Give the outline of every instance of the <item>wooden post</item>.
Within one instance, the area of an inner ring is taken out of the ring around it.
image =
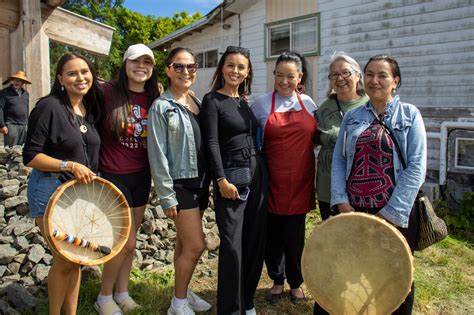
[[[30,111],[39,98],[47,94],[50,90],[49,73],[49,58],[48,39],[42,30],[41,11],[41,1],[21,0],[21,8],[22,16],[19,27],[22,29],[24,47],[22,64],[26,74],[32,82],[32,86],[28,87],[30,94]]]

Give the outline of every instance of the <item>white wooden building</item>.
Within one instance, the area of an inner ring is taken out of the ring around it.
[[[306,90],[319,105],[324,99],[329,83],[327,77],[329,60],[334,51],[343,51],[354,57],[363,67],[371,56],[383,53],[393,55],[401,66],[402,86],[399,93],[402,100],[417,105],[421,110],[428,132],[428,175],[426,189],[436,198],[440,188],[447,184],[451,194],[459,201],[464,191],[474,191],[474,2],[470,0],[397,0],[393,1],[353,0],[226,0],[199,21],[150,44],[153,49],[163,50],[181,46],[190,48],[198,54],[200,63],[204,67],[198,71],[198,81],[194,88],[200,98],[209,90],[209,83],[219,56],[228,45],[239,45],[250,49],[254,72],[253,97],[272,89],[272,74],[275,58],[284,48],[304,52],[310,65],[310,84]]]

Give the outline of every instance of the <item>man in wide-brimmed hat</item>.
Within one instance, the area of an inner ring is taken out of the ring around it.
[[[4,145],[7,146],[22,145],[25,143],[29,108],[29,93],[23,88],[24,84],[31,84],[30,80],[28,79],[23,71],[17,71],[14,75],[10,76],[3,84],[10,82],[10,86],[0,91],[0,133],[4,134]]]

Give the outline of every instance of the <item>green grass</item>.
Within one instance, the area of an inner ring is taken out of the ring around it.
[[[474,249],[472,243],[449,237],[443,241],[420,252],[415,252],[415,307],[414,314],[427,314],[431,315],[444,314],[474,314]],[[166,267],[160,272],[141,271],[134,269],[132,273],[130,289],[131,295],[145,308],[132,314],[165,314],[173,293],[173,271],[171,267]],[[265,291],[271,286],[271,282],[264,270],[256,295],[255,302],[259,314],[312,314],[312,307],[313,303],[309,292],[305,291],[308,298],[306,302],[293,305],[287,297],[275,305],[270,306],[264,300]],[[203,297],[213,305],[216,305],[217,269],[217,260],[210,260],[208,264],[200,264],[195,272],[191,285],[194,291]],[[85,315],[96,314],[93,305],[100,288],[99,279],[88,279],[81,284],[78,312],[79,315]],[[319,223],[317,214],[312,213],[307,220],[308,233]],[[47,314],[47,300],[43,299],[33,314]],[[215,306],[208,312],[202,314],[215,314]]]

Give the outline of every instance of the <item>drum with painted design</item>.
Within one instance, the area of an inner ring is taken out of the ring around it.
[[[51,249],[66,260],[83,265],[92,265],[103,264],[118,254],[125,244],[129,236],[131,225],[130,208],[124,196],[118,188],[110,182],[97,176],[91,184],[83,184],[74,179],[62,184],[51,197],[47,206],[44,217],[44,229],[47,241]]]

